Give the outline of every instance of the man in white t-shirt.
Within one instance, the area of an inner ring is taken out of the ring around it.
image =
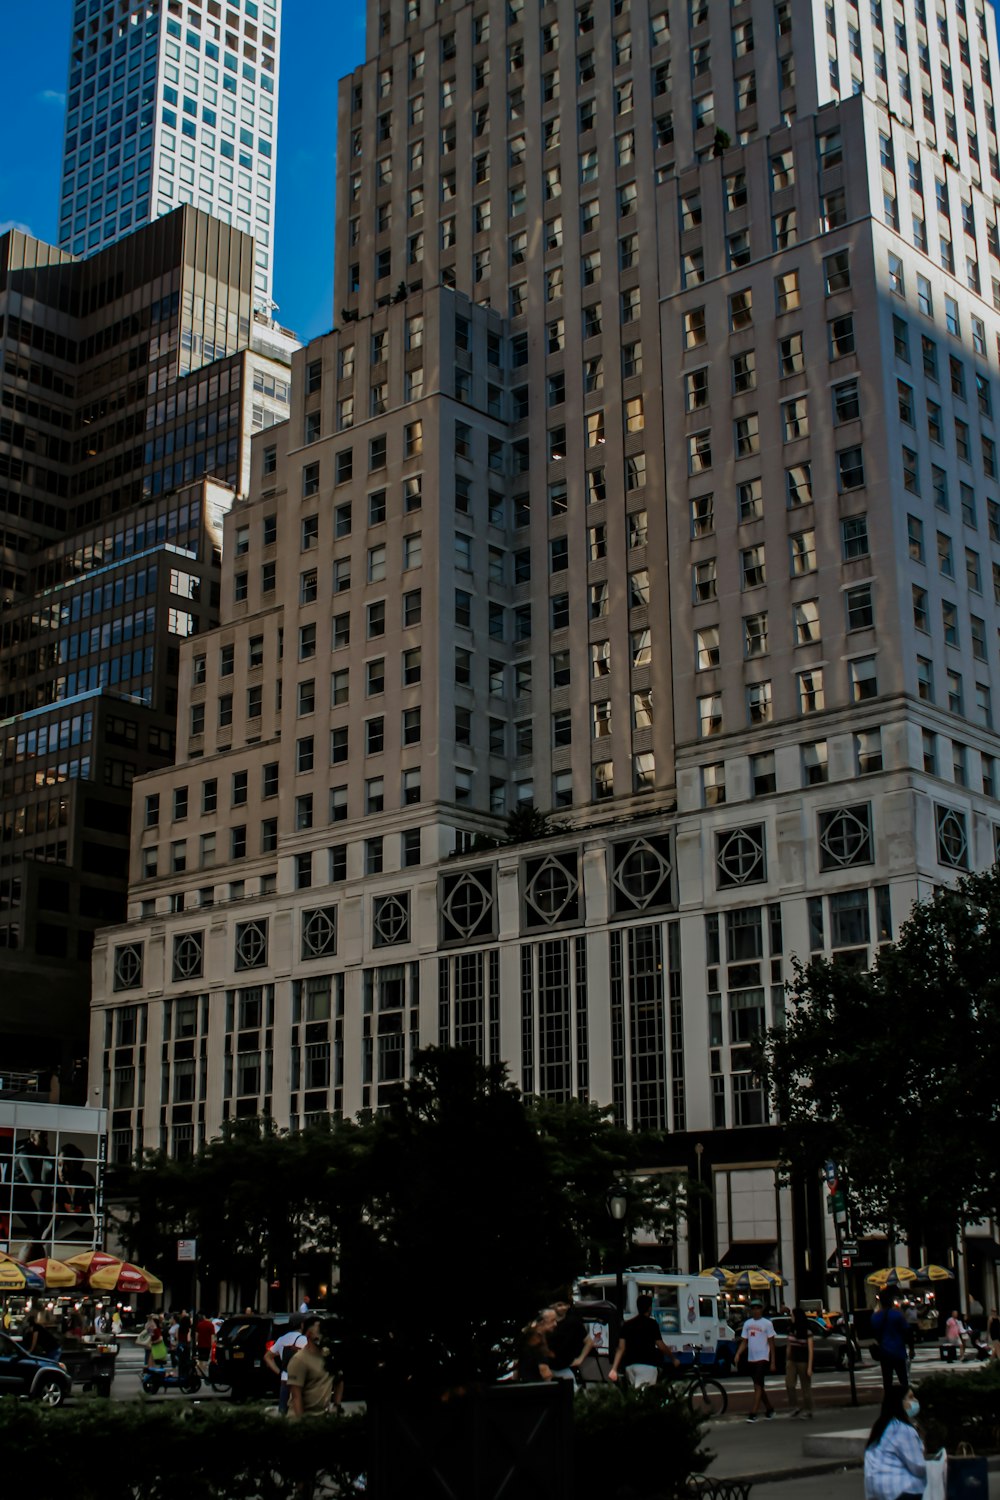
[[[747,1353],[748,1365],[754,1389],[753,1403],[747,1421],[756,1423],[760,1406],[763,1402],[767,1419],[771,1419],[776,1415],[765,1390],[766,1373],[775,1371],[775,1330],[770,1320],[763,1315],[763,1302],[759,1297],[751,1300],[751,1316],[744,1322],[741,1332],[741,1340],[736,1352],[737,1367],[745,1349]]]
[[[286,1332],[279,1337],[265,1353],[264,1363],[272,1372],[280,1374],[280,1382],[278,1406],[280,1414],[285,1414],[289,1403],[288,1367],[292,1357],[298,1349],[305,1346],[307,1340],[301,1329],[301,1319],[295,1318]]]

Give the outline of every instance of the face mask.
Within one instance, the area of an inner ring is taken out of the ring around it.
[[[920,1408],[919,1400],[915,1399],[904,1405],[904,1410],[909,1418],[914,1418],[919,1414]]]

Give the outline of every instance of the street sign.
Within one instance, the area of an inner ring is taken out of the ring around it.
[[[833,1160],[828,1160],[825,1164],[824,1170],[826,1179],[828,1183],[833,1183],[837,1180],[838,1174],[837,1164]]]
[[[192,1262],[197,1260],[197,1242],[193,1239],[178,1239],[177,1244],[177,1258],[178,1262]]]
[[[846,1257],[856,1257],[858,1254],[858,1247],[857,1243],[845,1240],[842,1245],[842,1254]]]
[[[838,1189],[828,1196],[827,1203],[827,1212],[839,1219],[846,1216],[846,1202],[843,1190]]]
[[[841,1262],[843,1269],[850,1270],[852,1265],[852,1257],[845,1253],[841,1258]]]

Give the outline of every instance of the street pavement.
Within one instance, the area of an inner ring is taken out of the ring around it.
[[[812,1421],[790,1418],[782,1379],[775,1377],[770,1383],[770,1398],[778,1414],[771,1420],[760,1418],[753,1426],[745,1421],[751,1398],[750,1381],[738,1375],[727,1382],[730,1400],[727,1416],[708,1425],[704,1444],[715,1455],[706,1472],[718,1478],[753,1479],[752,1500],[858,1500],[863,1494],[861,1463],[855,1442],[855,1457],[833,1453],[813,1457],[805,1451],[809,1439],[850,1433],[863,1442],[875,1418],[882,1391],[880,1371],[867,1360],[857,1373],[859,1407],[853,1408],[846,1376],[831,1372],[814,1378],[815,1416]],[[963,1367],[940,1362],[936,1347],[919,1350],[911,1372],[915,1378],[943,1371],[958,1378]],[[1000,1470],[989,1474],[989,1500],[1000,1500]]]

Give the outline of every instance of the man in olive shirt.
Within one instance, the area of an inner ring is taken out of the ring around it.
[[[306,1338],[306,1344],[296,1352],[288,1366],[288,1384],[290,1403],[290,1417],[294,1420],[306,1415],[324,1414],[329,1408],[334,1382],[333,1376],[327,1370],[326,1359],[321,1347],[321,1323],[318,1317],[308,1317],[303,1320],[300,1331]]]

